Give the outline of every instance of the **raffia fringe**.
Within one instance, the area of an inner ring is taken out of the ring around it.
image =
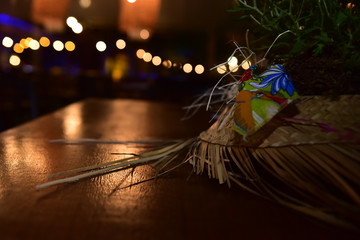
[[[359,162],[360,150],[359,146],[333,145],[319,145],[271,148],[250,148],[219,145],[200,140],[194,143],[190,152],[189,161],[197,174],[207,173],[210,178],[218,179],[219,183],[225,183],[230,186],[232,182],[252,193],[275,201],[311,216],[333,224],[351,227],[360,222],[360,196],[358,190],[360,189]]]
[[[297,105],[298,112],[294,119],[307,119],[313,121],[308,124],[286,124],[282,121],[274,120],[251,138],[243,139],[232,130],[232,123],[231,119],[233,108],[226,109],[212,127],[200,134],[198,138],[180,141],[162,148],[108,163],[68,171],[48,176],[62,178],[36,186],[42,188],[58,184],[77,181],[81,179],[145,164],[152,164],[158,167],[159,171],[170,167],[179,165],[177,158],[182,151],[188,151],[188,156],[180,163],[189,162],[193,167],[194,172],[198,174],[207,173],[210,178],[218,179],[219,183],[231,186],[232,182],[246,190],[260,196],[274,201],[308,215],[329,223],[359,229],[360,217],[360,146],[359,141],[360,96],[341,96],[339,101],[333,101],[320,97],[305,98]],[[324,132],[315,122],[328,124],[340,131]],[[338,138],[344,134],[348,134],[349,129],[353,129],[351,138]],[[340,122],[337,116],[343,116]]]

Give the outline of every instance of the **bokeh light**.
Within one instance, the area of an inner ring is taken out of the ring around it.
[[[75,50],[75,44],[71,41],[67,41],[65,44],[65,48],[67,51],[71,51],[70,52]]]
[[[142,49],[138,49],[136,53],[136,56],[140,59],[142,59],[145,53],[146,52]]]
[[[56,51],[62,51],[64,49],[64,45],[60,40],[56,40],[55,42],[54,40],[53,46]]]
[[[72,28],[72,29],[74,33],[79,34],[83,31],[83,27],[82,24],[81,24],[77,22]]]
[[[232,72],[237,72],[239,68],[239,66],[237,65],[233,66],[229,66],[229,70]]]
[[[50,44],[50,40],[46,37],[41,37],[39,41],[40,45],[43,47],[48,47]]]
[[[197,74],[202,74],[203,73],[205,69],[204,69],[203,65],[199,64],[197,66],[196,64],[195,71]]]
[[[191,72],[193,68],[191,64],[187,63],[185,65],[184,63],[183,70],[185,73],[190,73]]]
[[[171,68],[172,66],[172,62],[170,60],[166,60],[163,62],[163,66],[167,68]]]
[[[124,49],[126,47],[126,43],[123,39],[119,39],[118,41],[117,39],[116,45],[118,49]]]
[[[150,62],[152,59],[152,54],[148,52],[146,52],[143,56],[143,60],[146,62]]]
[[[71,28],[73,28],[78,22],[78,21],[75,17],[71,16],[69,16],[66,21],[67,25]]]
[[[155,66],[159,66],[160,65],[162,61],[160,57],[158,56],[154,56],[152,60],[152,62]]]
[[[228,61],[228,65],[232,67],[235,66],[239,65],[238,64],[238,59],[234,56],[233,56],[229,58]]]
[[[6,37],[3,38],[2,42],[3,46],[8,47],[6,48],[10,48],[12,47],[14,42],[12,38],[11,40],[11,38],[6,36]]]
[[[148,39],[150,36],[150,32],[146,29],[142,29],[140,32],[140,38],[144,40]]]
[[[40,47],[40,45],[38,41],[34,39],[31,39],[29,43],[29,48],[33,50],[38,50]]]
[[[20,45],[25,49],[26,49],[30,46],[28,46],[29,40],[23,38],[23,39],[20,40]]]
[[[33,40],[31,37],[27,37],[24,41],[24,46],[25,44],[26,48],[29,48],[30,47],[30,43],[32,39]]]
[[[226,71],[227,70],[225,65],[220,65],[222,66],[217,67],[217,72],[220,74],[224,74]]]
[[[245,61],[242,61],[241,66],[244,70],[246,70],[251,66],[251,62],[247,60],[243,60]]]
[[[19,43],[16,43],[13,48],[14,52],[18,53],[22,53],[24,51],[24,47]]]
[[[96,44],[96,49],[100,52],[104,52],[105,51],[107,47],[105,42],[101,41],[98,41]]]
[[[89,8],[90,7],[92,2],[90,1],[92,0],[79,0],[79,5],[83,8]]]
[[[18,56],[14,55],[12,55],[11,57],[10,55],[9,62],[12,66],[16,66],[20,65],[21,61],[21,60]]]

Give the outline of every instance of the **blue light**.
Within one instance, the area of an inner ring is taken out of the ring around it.
[[[0,24],[11,26],[22,30],[31,32],[32,31],[34,26],[31,24],[22,20],[11,16],[7,14],[1,13],[0,14]]]

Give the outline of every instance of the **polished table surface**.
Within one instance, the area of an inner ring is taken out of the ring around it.
[[[166,139],[194,137],[208,126],[209,117],[203,113],[188,121],[180,121],[183,113],[181,105],[166,103],[119,99],[115,100],[88,99],[68,106],[53,113],[4,132],[0,133],[0,239],[359,239],[359,233],[318,222],[279,205],[248,193],[236,186],[228,187],[208,178],[206,174],[190,176],[192,166],[184,165],[163,177],[126,188],[120,187],[151,178],[156,171],[150,166],[137,167],[133,173],[129,174],[130,169],[83,180],[78,182],[36,190],[35,186],[47,181],[48,174],[94,164],[115,160],[120,157],[110,153],[130,152],[139,153],[145,150],[143,146],[135,145],[103,144],[52,144],[49,140],[63,138],[91,138],[109,140]]]

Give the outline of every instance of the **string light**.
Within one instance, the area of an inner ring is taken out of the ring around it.
[[[65,44],[65,48],[67,51],[71,51],[70,52],[75,50],[75,44],[71,41],[67,41]]]
[[[198,74],[203,74],[205,69],[203,65],[199,64],[194,68],[189,62],[183,65],[180,63],[172,63],[169,59],[164,61],[158,56],[153,57],[151,53],[147,52],[143,49],[138,49],[136,52],[136,56],[140,59],[142,59],[146,62],[152,62],[156,66],[162,65],[166,68],[172,68],[170,67],[178,68],[182,69],[185,73],[190,73],[194,70]],[[24,38],[18,43],[14,44],[13,47],[14,52],[18,53],[22,53],[25,49],[30,47],[33,50],[38,50],[40,46],[44,47],[48,47],[51,43],[48,37],[43,36],[38,41],[30,37]],[[70,52],[75,50],[75,43],[71,41],[68,41],[64,44],[61,40],[57,40],[53,42],[53,48],[57,51],[61,51],[65,49]],[[96,49],[101,52],[105,51],[108,47],[104,41],[98,41],[96,44]],[[119,49],[124,49],[126,46],[126,42],[122,39],[118,39],[116,42],[116,47]],[[77,20],[73,17],[69,17],[67,20],[67,24],[73,27],[77,25]],[[10,42],[12,39],[8,37],[4,37],[3,44],[10,46]],[[218,68],[218,72],[222,74],[226,72],[226,65]],[[233,59],[228,59],[228,64],[232,65],[234,61],[238,61]],[[149,34],[149,32],[143,28],[145,35]],[[246,67],[245,62],[241,67]],[[13,59],[17,59],[15,55],[14,55]],[[13,60],[14,64],[18,61]]]
[[[30,47],[30,43],[32,39],[33,40],[31,37],[27,37],[24,41],[24,43],[27,49],[28,48]]]
[[[89,8],[90,7],[92,2],[90,1],[92,0],[79,0],[79,5],[83,8]]]
[[[144,40],[147,40],[150,36],[150,32],[146,29],[142,29],[140,32],[140,38]]]
[[[217,67],[217,72],[220,74],[224,74],[226,71],[226,66],[224,65],[220,65],[222,66]]]
[[[107,47],[105,43],[106,42],[100,41],[99,40],[96,44],[96,47],[99,52],[104,52],[105,51]]]
[[[138,49],[136,53],[136,56],[140,59],[142,59],[145,53],[146,52],[142,49]]]
[[[196,64],[195,71],[197,74],[202,74],[204,72],[204,68],[203,65],[199,64],[197,66]]]
[[[24,50],[23,46],[19,43],[16,43],[13,48],[14,52],[19,53],[19,54],[23,52]]]
[[[12,55],[11,57],[10,55],[9,62],[12,66],[16,66],[20,65],[21,61],[21,60],[18,56],[14,55]]]
[[[53,46],[56,51],[62,51],[64,49],[64,45],[60,40],[56,40],[55,42],[54,40]]]
[[[245,70],[246,70],[251,66],[251,62],[249,61],[244,60],[243,62],[242,60],[241,67]]]
[[[43,47],[48,47],[50,44],[50,40],[46,37],[41,37],[39,41],[40,45]]]
[[[69,16],[66,21],[67,25],[71,28],[73,28],[78,22],[78,21],[75,17],[71,16]]]
[[[152,59],[152,54],[148,52],[146,52],[143,56],[143,60],[146,62],[150,62]]]
[[[3,46],[8,47],[6,48],[10,48],[12,47],[14,42],[11,38],[6,36],[6,37],[3,38],[2,42]]]
[[[117,39],[116,45],[118,49],[124,49],[126,47],[126,43],[123,39],[119,39],[118,41]]]
[[[154,56],[152,60],[152,62],[155,66],[159,66],[160,65],[162,61],[160,57],[158,56]]]
[[[29,48],[28,47],[28,43],[30,41],[27,41],[27,40],[23,38],[23,39],[20,40],[20,45],[25,49]]]
[[[83,28],[82,23],[81,25],[78,21],[72,28],[72,29],[74,33],[79,34],[83,31]]]
[[[172,62],[170,60],[166,60],[163,62],[163,66],[167,68],[171,68],[172,66]]]
[[[29,43],[29,48],[33,50],[38,50],[40,47],[40,45],[38,41],[34,39],[31,39]]]
[[[193,68],[191,64],[187,63],[183,66],[183,71],[186,73],[190,73],[191,72]]]
[[[239,68],[239,66],[237,65],[233,66],[229,66],[229,70],[232,72],[237,72]]]
[[[234,56],[233,56],[229,58],[228,61],[228,65],[231,67],[237,66],[238,64],[238,59]]]

